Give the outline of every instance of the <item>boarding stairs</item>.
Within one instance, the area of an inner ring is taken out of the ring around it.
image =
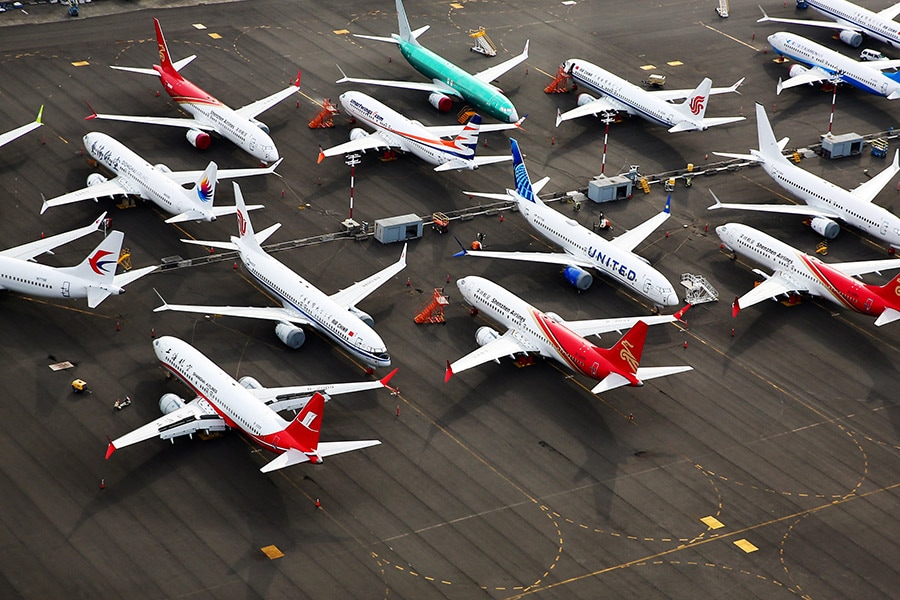
[[[719,293],[708,281],[704,276],[696,274],[686,273],[681,276],[681,283],[687,290],[685,297],[685,301],[692,305],[718,301]]]
[[[436,323],[444,323],[444,309],[449,303],[449,299],[443,294],[443,288],[435,288],[431,299],[414,318],[415,323],[419,324]]]
[[[472,47],[471,50],[491,57],[496,56],[497,52],[496,46],[487,34],[483,26],[476,30],[469,30],[469,36],[475,40],[475,46]]]

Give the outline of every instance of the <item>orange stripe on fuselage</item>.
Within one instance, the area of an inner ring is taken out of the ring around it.
[[[596,348],[584,338],[553,320],[543,313],[535,309],[530,309],[531,314],[538,327],[544,334],[554,349],[566,362],[571,369],[578,373],[597,379],[597,375],[591,373],[587,364],[583,366],[578,364],[573,358],[582,347],[588,347],[590,352],[595,352]],[[590,363],[601,362],[599,355]]]
[[[160,78],[167,92],[174,100],[180,104],[184,103],[203,104],[213,106],[224,106],[220,101],[177,73],[173,75],[174,74],[160,73]]]

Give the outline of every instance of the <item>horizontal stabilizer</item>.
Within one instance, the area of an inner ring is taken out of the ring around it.
[[[885,308],[881,315],[876,319],[875,324],[877,326],[882,326],[900,319],[900,311],[890,308]]]
[[[396,44],[398,45],[400,44],[400,40],[394,37],[376,36],[360,34],[354,34],[354,38],[355,37],[377,41]]]
[[[155,76],[159,76],[159,73],[153,69],[145,68],[131,67],[127,67],[111,65],[111,68],[117,70],[149,75]]]
[[[213,215],[217,218],[224,216],[235,214],[237,211],[237,206],[217,206],[212,209]],[[248,205],[245,207],[247,211],[254,210],[258,210],[264,208],[264,205]]]
[[[723,125],[738,122],[745,120],[746,117],[738,116],[736,117],[718,117],[704,118],[702,122],[704,130],[711,127]]]
[[[232,242],[206,241],[198,240],[180,239],[184,243],[191,244],[209,248],[209,247],[228,250],[238,250],[237,246]]]
[[[693,121],[684,120],[678,123],[672,127],[668,129],[668,133],[675,133],[687,131],[693,131],[702,130],[702,126],[700,124]]]
[[[761,162],[760,157],[754,155],[748,154],[733,153],[717,152],[712,152],[713,155],[747,161],[752,162]]]
[[[681,365],[683,366],[655,367],[639,367],[636,374],[637,378],[643,382],[653,379],[676,374],[692,370],[692,366]]]
[[[363,440],[361,441],[335,442],[320,442],[315,453],[320,459],[328,456],[361,449],[381,444],[379,440]],[[298,450],[291,448],[262,467],[260,471],[266,473],[309,461],[310,457],[306,454]]]
[[[158,266],[154,265],[138,269],[133,269],[124,273],[115,276],[113,280],[113,284],[120,287],[124,287],[146,275],[153,272],[158,269]]]

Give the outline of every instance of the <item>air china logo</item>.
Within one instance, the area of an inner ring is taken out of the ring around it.
[[[242,237],[246,234],[247,226],[247,222],[242,211],[237,211],[237,215],[239,235]]]
[[[89,264],[91,268],[96,274],[101,275],[108,274],[107,265],[111,264],[116,265],[116,260],[100,260],[113,253],[103,250],[98,250],[94,255],[89,258]]]
[[[702,111],[704,107],[704,103],[706,99],[705,96],[696,96],[690,100],[689,107],[693,115],[698,115]]]
[[[208,202],[212,199],[213,193],[213,186],[205,175],[198,184],[197,189],[198,196],[201,202]]]
[[[635,357],[632,351],[633,345],[630,341],[623,341],[619,356],[623,360],[629,365],[631,372],[636,372],[639,366],[639,361]]]

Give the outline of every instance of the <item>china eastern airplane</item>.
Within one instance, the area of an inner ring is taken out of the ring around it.
[[[239,186],[235,182],[234,191],[237,207],[237,221],[238,237],[232,236],[230,242],[182,240],[187,243],[238,251],[246,268],[261,285],[282,303],[283,307],[250,307],[179,305],[164,303],[155,312],[167,310],[262,319],[277,322],[275,333],[284,344],[296,350],[303,344],[306,336],[301,326],[312,327],[331,339],[341,348],[373,368],[390,366],[391,359],[384,343],[374,328],[374,319],[355,306],[406,266],[406,245],[398,261],[379,272],[330,296],[325,293],[264,251],[261,244],[280,227],[280,222],[256,234],[250,221]]]
[[[743,224],[730,223],[716,228],[716,232],[726,249],[742,255],[774,271],[771,276],[754,268],[754,272],[764,277],[764,281],[733,302],[732,311],[734,317],[742,309],[767,299],[774,299],[779,296],[806,293],[825,298],[839,305],[876,318],[875,325],[880,326],[900,319],[900,274],[884,285],[867,285],[855,278],[859,275],[887,270],[900,269],[900,259],[891,259],[838,263],[826,263],[764,233]]]
[[[41,214],[51,207],[104,197],[119,195],[133,195],[153,202],[165,211],[176,216],[166,219],[167,224],[188,221],[214,221],[217,217],[236,213],[236,206],[213,206],[217,180],[273,173],[281,160],[266,168],[231,169],[219,170],[214,162],[210,162],[205,171],[173,171],[162,164],[153,165],[110,136],[96,131],[85,135],[83,139],[84,146],[90,156],[116,175],[111,180],[96,172],[88,176],[86,188],[44,201]],[[263,205],[254,205],[249,209],[260,209]],[[191,183],[192,187],[188,190],[182,186]]]
[[[43,125],[42,120],[43,104],[39,110],[36,119],[30,123],[24,125],[5,133],[0,134],[0,146],[3,146],[20,137],[42,126]]]
[[[401,53],[411,66],[431,80],[431,83],[352,78],[344,76],[335,83],[357,83],[401,88],[429,92],[428,102],[442,112],[450,111],[454,98],[466,101],[479,111],[507,123],[514,123],[520,119],[514,105],[492,82],[526,60],[528,56],[528,41],[520,55],[473,75],[421,45],[416,39],[430,27],[425,26],[415,30],[411,29],[401,0],[396,0],[400,33],[386,37],[354,34],[356,37],[397,44]]]
[[[510,156],[476,156],[479,133],[516,128],[522,123],[482,125],[480,115],[474,114],[465,126],[424,126],[420,122],[411,120],[371,97],[360,92],[351,91],[341,95],[339,99],[346,113],[358,121],[375,129],[372,134],[361,128],[355,128],[350,131],[350,141],[319,152],[318,163],[327,157],[361,151],[380,149],[397,149],[411,154],[435,166],[434,171],[467,169],[472,170],[484,165],[510,160]]]
[[[789,140],[785,138],[777,141],[762,105],[756,103],[759,150],[750,150],[750,155],[715,152],[716,155],[761,163],[765,171],[777,184],[803,201],[806,205],[739,204],[717,202],[708,209],[733,209],[802,215],[810,217],[810,225],[813,230],[831,240],[839,233],[839,226],[834,220],[840,220],[894,247],[900,247],[900,218],[883,208],[873,203],[874,199],[900,169],[897,152],[892,163],[880,173],[852,190],[845,190],[799,167],[785,157],[782,152]]]
[[[160,63],[151,69],[131,67],[112,66],[113,69],[158,76],[166,91],[178,105],[191,114],[192,118],[151,117],[102,114],[92,113],[87,119],[95,118],[179,127],[187,129],[186,138],[195,147],[202,150],[208,148],[211,142],[210,131],[215,133],[233,143],[265,165],[279,160],[279,154],[266,125],[255,118],[260,114],[298,91],[300,84],[300,74],[292,85],[272,95],[235,110],[227,106],[182,76],[180,70],[195,59],[196,54],[172,63],[159,21],[154,17]]]
[[[125,286],[157,269],[156,265],[132,270],[116,276],[124,235],[121,231],[112,231],[79,265],[72,267],[53,267],[33,262],[36,257],[44,253],[50,253],[55,248],[86,236],[100,229],[106,217],[105,212],[89,226],[5,250],[0,252],[0,289],[26,295],[57,299],[74,299],[87,298],[89,307],[94,308],[111,295],[125,294]]]
[[[810,7],[833,21],[823,21],[769,17],[761,7],[763,15],[757,22],[776,22],[820,27],[840,30],[838,36],[841,41],[855,48],[861,46],[863,34],[900,49],[900,26],[894,19],[900,12],[900,2],[878,12],[874,12],[845,0],[803,0],[803,4],[798,0],[797,8]]]
[[[446,366],[445,383],[455,373],[508,356],[513,357],[517,354],[537,354],[557,361],[578,373],[600,382],[591,390],[595,394],[627,385],[640,386],[647,380],[691,370],[691,366],[657,367],[639,367],[648,326],[680,320],[689,305],[673,315],[568,321],[555,314],[542,312],[496,283],[478,276],[467,276],[456,281],[459,289],[469,305],[507,327],[504,334],[484,325],[475,332],[479,349]],[[599,348],[584,337],[631,328],[615,345],[608,349]]]
[[[775,93],[780,94],[782,90],[806,84],[825,82],[837,82],[849,84],[866,92],[893,100],[900,98],[900,72],[883,73],[884,69],[900,67],[900,60],[858,61],[800,36],[784,32],[778,32],[767,37],[775,53],[811,66],[808,68],[798,64],[791,67],[788,80],[784,82],[779,78]]]
[[[118,449],[153,438],[173,441],[175,437],[237,429],[266,449],[279,455],[259,470],[267,472],[306,462],[318,464],[329,456],[381,444],[378,440],[319,442],[325,396],[385,387],[397,369],[381,380],[355,383],[292,386],[271,388],[262,387],[255,378],[244,376],[238,382],[193,346],[176,337],[164,336],[153,341],[154,352],[165,368],[185,383],[196,397],[188,402],[172,393],[164,394],[158,403],[164,416],[108,443],[106,460]],[[277,413],[286,410],[300,411],[292,421],[285,420]]]
[[[713,88],[711,80],[706,77],[695,90],[663,90],[647,91],[598,66],[581,59],[568,59],[563,65],[563,69],[580,86],[600,95],[598,99],[586,93],[578,94],[577,107],[562,114],[558,108],[556,123],[557,127],[564,121],[584,116],[624,113],[638,116],[652,123],[666,127],[670,133],[705,130],[711,127],[744,120],[743,116],[705,118],[709,95],[735,92],[743,82],[743,78],[730,87]],[[673,104],[678,99],[686,99],[680,104]]]
[[[673,306],[678,304],[677,294],[666,278],[643,258],[633,252],[634,248],[658,228],[670,215],[670,197],[664,210],[640,225],[609,241],[543,203],[537,195],[548,181],[548,176],[532,185],[516,140],[511,138],[514,178],[516,189],[507,189],[506,194],[463,192],[468,195],[483,197],[504,201],[511,199],[516,202],[519,211],[534,229],[547,239],[563,248],[564,252],[507,252],[464,249],[455,255],[506,259],[564,265],[563,275],[569,283],[581,290],[587,290],[594,279],[585,269],[592,268],[650,300],[657,306]]]

